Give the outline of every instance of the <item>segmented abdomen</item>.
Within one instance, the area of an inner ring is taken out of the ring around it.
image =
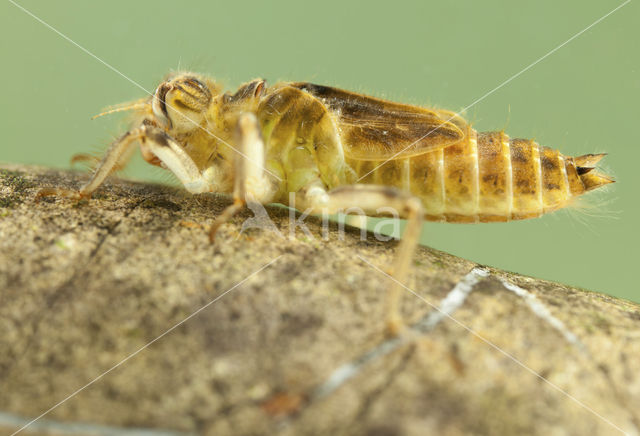
[[[505,221],[537,217],[543,214],[566,206],[572,198],[597,187],[612,182],[611,178],[590,170],[603,155],[587,155],[574,158],[563,155],[556,150],[541,146],[532,140],[510,138],[502,132],[488,132],[478,133],[470,127],[465,140],[445,148],[409,158],[390,161],[376,168],[382,162],[370,161],[347,161],[360,177],[365,176],[360,182],[395,186],[416,195],[422,200],[428,220],[464,223]]]

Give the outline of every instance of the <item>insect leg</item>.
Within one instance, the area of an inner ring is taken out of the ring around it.
[[[131,147],[136,140],[140,138],[142,134],[141,129],[134,129],[127,132],[111,144],[89,181],[77,191],[60,188],[46,188],[42,189],[36,194],[36,198],[47,196],[62,196],[80,199],[85,198],[89,198],[92,194],[104,181],[108,176],[117,166],[121,160],[129,154]]]
[[[213,188],[210,182],[205,178],[191,158],[184,150],[182,146],[162,130],[154,126],[146,125],[142,127],[143,133],[140,140],[180,181],[189,192],[194,193],[212,192]]]
[[[88,165],[94,171],[101,162],[101,157],[92,154],[86,153],[78,153],[74,154],[70,160],[70,164],[73,166],[77,163],[84,163]],[[128,147],[126,151],[122,153],[117,162],[112,168],[111,173],[113,173],[124,169],[129,162],[132,156],[134,149],[133,147]]]
[[[407,225],[398,249],[391,271],[393,282],[387,294],[387,305],[386,309],[387,323],[387,331],[393,335],[397,335],[401,330],[403,326],[400,314],[399,305],[403,284],[407,278],[413,254],[420,237],[423,215],[422,205],[419,199],[394,188],[375,185],[347,185],[336,188],[328,192],[318,183],[305,187],[295,198],[316,213],[334,213],[350,208],[359,207],[369,216],[380,215],[378,211],[382,207],[395,209],[399,216],[407,219]]]
[[[230,219],[245,206],[247,201],[255,202],[264,204],[272,201],[277,188],[277,183],[268,176],[264,170],[265,154],[265,148],[257,118],[253,113],[245,113],[239,116],[236,133],[240,151],[234,158],[234,183],[233,204],[225,209],[217,218],[212,225],[209,233],[210,241],[214,242],[216,233],[220,226]]]

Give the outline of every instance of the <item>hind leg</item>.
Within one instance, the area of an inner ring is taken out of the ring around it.
[[[407,225],[398,248],[391,270],[391,284],[387,292],[386,305],[386,329],[389,334],[396,335],[402,331],[403,324],[399,306],[403,286],[407,279],[415,249],[420,237],[423,215],[422,205],[419,199],[391,187],[372,185],[352,185],[342,186],[327,192],[320,184],[320,182],[299,191],[296,195],[296,201],[302,203],[303,207],[307,207],[314,213],[335,213],[345,209],[361,208],[367,215],[375,216],[381,208],[391,208],[396,210],[399,216],[407,219]]]

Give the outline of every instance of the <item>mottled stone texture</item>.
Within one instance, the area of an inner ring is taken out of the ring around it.
[[[44,186],[78,187],[87,175],[38,167],[0,166],[0,411],[32,419],[227,291],[232,290],[49,413],[41,422],[84,423],[123,429],[135,427],[207,435],[329,435],[383,435],[620,434],[614,426],[633,434],[640,424],[640,307],[636,304],[595,293],[490,269],[490,275],[480,280],[461,307],[430,330],[413,337],[387,354],[379,353],[324,398],[316,390],[338,369],[383,344],[383,299],[390,282],[357,255],[384,269],[389,266],[397,243],[358,239],[359,231],[350,230],[341,240],[334,226],[324,241],[317,221],[307,220],[313,239],[299,231],[291,236],[288,210],[276,207],[267,208],[282,235],[258,229],[240,233],[241,223],[253,213],[244,212],[222,227],[213,246],[203,230],[229,202],[226,198],[210,195],[192,196],[174,188],[112,179],[89,201],[47,198],[35,202],[35,193]],[[425,247],[418,249],[409,287],[435,306],[477,265]],[[406,321],[414,323],[435,309],[407,291],[402,303]],[[531,309],[531,301],[505,288],[504,279],[529,292],[551,315],[545,319]],[[10,433],[18,429],[0,421],[0,430]],[[274,263],[247,278],[277,257]]]

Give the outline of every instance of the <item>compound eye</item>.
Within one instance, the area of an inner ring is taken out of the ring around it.
[[[181,110],[189,110],[195,112],[204,112],[210,105],[212,98],[211,92],[207,86],[195,77],[189,76],[176,78],[172,83],[172,91],[167,102],[172,109]]]
[[[166,102],[167,93],[173,88],[168,82],[163,82],[157,89],[154,95],[152,103],[152,109],[153,113],[157,120],[163,127],[167,128],[171,128],[171,122],[167,111]]]
[[[212,101],[212,94],[208,86],[193,76],[179,76],[163,83],[157,88],[152,104],[152,109],[157,122],[167,130],[171,130],[175,132],[185,132],[198,126],[202,121]]]

